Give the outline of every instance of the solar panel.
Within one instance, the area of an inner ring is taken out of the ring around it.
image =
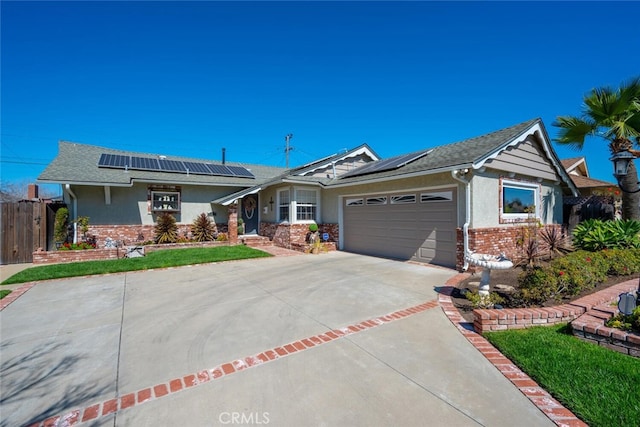
[[[210,169],[211,173],[211,174],[219,176],[234,176],[234,174],[230,171],[228,167],[224,165],[214,164],[207,164],[206,166]]]
[[[130,156],[102,153],[98,162],[98,167],[117,168],[124,169],[126,168],[138,170],[157,171],[177,173],[187,173],[194,174],[239,177],[254,178],[254,176],[248,169],[238,166],[228,166],[224,165],[190,161],[169,160],[161,158]]]
[[[154,158],[149,158],[131,156],[131,169],[150,170],[159,170],[158,160]]]
[[[247,177],[254,178],[254,176],[250,171],[243,167],[237,166],[228,166],[228,168],[234,176],[243,177]]]
[[[417,153],[412,153],[394,157],[392,158],[367,164],[342,175],[342,177],[349,177],[358,176],[371,173],[396,169],[412,162],[428,154],[430,150],[428,150]]]
[[[183,163],[190,173],[197,174],[201,174],[210,175],[211,171],[208,169],[206,164],[198,162],[184,161]]]
[[[124,168],[130,165],[130,157],[128,156],[112,154],[102,153],[97,166],[116,168]]]
[[[169,160],[163,159],[159,159],[160,170],[167,172],[186,172],[186,168],[182,161]]]

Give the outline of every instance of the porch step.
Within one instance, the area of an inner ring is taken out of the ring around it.
[[[267,236],[251,235],[241,235],[237,237],[239,241],[244,244],[251,247],[259,247],[272,246],[273,244],[271,240]]]

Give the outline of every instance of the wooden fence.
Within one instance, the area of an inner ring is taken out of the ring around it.
[[[21,201],[19,202],[0,202],[0,264],[30,263],[33,259],[33,252],[39,248],[47,249],[48,240],[47,235],[47,223],[50,223],[53,213],[51,209],[45,202]]]

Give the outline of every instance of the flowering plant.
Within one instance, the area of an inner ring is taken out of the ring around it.
[[[96,249],[96,244],[94,243],[85,242],[75,243],[70,243],[66,242],[58,249],[61,250],[77,250]]]

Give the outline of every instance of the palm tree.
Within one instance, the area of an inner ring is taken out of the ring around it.
[[[552,125],[561,128],[555,142],[572,146],[581,150],[587,136],[594,136],[599,137],[609,142],[609,148],[612,154],[628,149],[636,158],[640,157],[640,151],[633,149],[633,139],[640,146],[640,77],[636,77],[616,90],[608,87],[594,89],[584,97],[582,117],[566,116],[558,116]],[[632,193],[623,192],[622,199],[622,215],[624,219],[633,219],[640,220],[640,192]],[[638,175],[633,160],[629,166],[628,174],[621,181],[622,186],[627,189],[637,189]]]

